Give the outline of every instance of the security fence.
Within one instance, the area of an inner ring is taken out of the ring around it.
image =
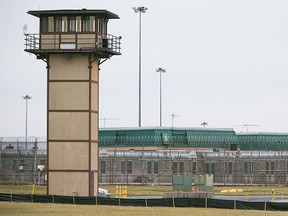
[[[213,175],[214,184],[229,185],[252,185],[256,184],[267,185],[287,185],[288,179],[288,152],[281,152],[279,155],[278,152],[233,152],[229,151],[223,152],[202,152],[179,150],[160,150],[150,151],[134,150],[122,151],[100,150],[99,182],[106,184],[171,184],[173,175],[186,173],[190,173],[194,176],[197,174],[208,174]]]
[[[0,201],[7,202],[21,202],[44,203],[57,203],[66,204],[89,205],[105,205],[122,206],[155,207],[183,207],[206,208],[235,209],[255,210],[280,211],[288,211],[288,203],[278,202],[252,202],[233,200],[226,200],[206,198],[168,198],[146,199],[132,199],[114,198],[94,197],[72,196],[45,195],[19,194],[10,194],[0,193]]]
[[[0,183],[23,184],[29,184],[33,183],[44,184],[46,183],[46,163],[47,159],[46,140],[45,138],[37,137],[28,137],[27,139],[24,137],[7,137],[3,138],[0,138]]]
[[[176,174],[191,173],[193,176],[197,174],[213,174],[213,179],[215,184],[228,185],[252,185],[256,184],[267,185],[288,185],[288,151],[284,150],[247,150],[235,149],[231,150],[227,142],[225,148],[220,149],[210,148],[203,148],[177,147],[182,141],[182,144],[186,142],[181,136],[173,138],[173,140],[165,139],[168,143],[161,149],[147,150],[145,147],[153,146],[159,137],[137,137],[125,139],[121,136],[117,138],[117,142],[120,146],[113,144],[108,144],[108,142],[115,141],[115,137],[100,138],[99,163],[99,182],[103,184],[149,184],[168,185],[172,184],[172,176]],[[27,138],[21,137],[19,138],[0,138],[0,183],[31,184],[29,183],[46,184],[47,179],[46,176],[47,159],[46,138],[32,137]],[[139,148],[122,148],[124,140],[127,146],[128,144],[141,147]]]

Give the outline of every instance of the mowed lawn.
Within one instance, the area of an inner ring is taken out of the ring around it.
[[[0,215],[14,216],[18,215],[40,216],[56,215],[63,216],[77,216],[81,215],[94,216],[94,215],[101,216],[138,216],[142,215],[157,216],[163,215],[167,216],[174,215],[180,216],[184,215],[203,216],[224,216],[228,215],[239,216],[268,216],[288,215],[288,212],[253,211],[255,210],[236,210],[204,208],[184,208],[162,207],[130,207],[108,206],[100,205],[96,206],[90,205],[81,205],[51,204],[8,202],[0,202]],[[272,189],[279,193],[288,194],[288,187],[250,186],[228,186],[223,187],[214,187],[213,191],[217,194],[225,195],[220,192],[221,190],[238,189],[243,189],[243,193],[237,193],[237,195],[271,195]],[[128,186],[127,188],[128,196],[150,196],[155,195],[160,196],[165,193],[173,190],[172,186]],[[0,185],[0,193],[31,194],[32,190],[32,185]],[[46,186],[36,186],[35,194],[46,194]],[[100,187],[110,190],[112,196],[115,196],[115,185],[101,185]],[[227,195],[235,195],[235,193],[224,193]]]
[[[92,206],[76,205],[54,204],[42,204],[30,203],[4,202],[0,202],[0,215],[15,216],[40,216],[50,216],[54,215],[61,216],[117,216],[159,216],[163,215],[168,216],[181,216],[185,215],[202,216],[224,216],[228,215],[239,216],[281,216],[287,215],[287,212],[273,212],[265,211],[243,210],[234,210],[212,209],[193,208],[151,207],[128,207],[106,206]]]
[[[217,195],[241,195],[245,196],[260,195],[271,195],[272,190],[276,191],[276,195],[288,195],[288,187],[282,186],[214,186],[213,192]],[[161,196],[166,193],[173,190],[173,186],[147,186],[127,185],[127,193],[128,197],[131,196]],[[0,185],[0,193],[28,194],[32,194],[32,185]],[[115,185],[100,185],[101,188],[109,189],[112,197],[116,196],[115,195]],[[38,184],[35,188],[35,194],[46,194],[46,186],[38,186]],[[231,189],[242,189],[244,192],[225,193],[221,193],[222,190],[228,190]]]

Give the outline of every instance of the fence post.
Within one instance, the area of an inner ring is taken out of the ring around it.
[[[147,199],[145,197],[145,204],[147,208],[148,206]]]
[[[173,203],[173,207],[175,207],[175,199],[173,195],[172,199]]]
[[[13,194],[11,192],[10,197],[11,203],[13,201],[13,197],[12,199]]]
[[[267,202],[265,200],[264,205],[264,211],[268,210],[267,209]]]
[[[237,209],[236,200],[234,200],[234,209]]]
[[[95,204],[98,205],[98,198],[99,197],[95,196],[96,201]]]
[[[52,203],[55,203],[54,196],[53,194],[52,197]]]
[[[208,198],[206,196],[205,201],[205,208],[209,207],[208,206]]]

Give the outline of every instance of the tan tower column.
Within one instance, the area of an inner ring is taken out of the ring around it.
[[[59,54],[50,54],[48,60],[48,143],[48,165],[49,178],[48,181],[48,194],[74,195],[72,193],[84,196],[95,196],[98,177],[98,163],[97,159],[98,149],[98,104],[99,94],[98,79],[99,75],[98,70],[98,59],[92,59],[91,54],[75,54],[71,55]]]

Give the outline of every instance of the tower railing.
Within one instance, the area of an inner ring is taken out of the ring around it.
[[[121,45],[121,38],[107,33],[99,33],[95,34],[87,33],[71,33],[47,34],[43,34],[40,41],[40,34],[36,34],[25,34],[25,44],[26,50],[35,50],[33,51],[42,50],[61,50],[66,49],[77,50],[85,48],[93,49],[97,49],[104,50],[112,52],[120,53]],[[65,35],[72,35],[75,39],[69,42],[61,42],[61,36],[65,37]],[[89,37],[85,37],[85,35],[88,36]]]
[[[31,50],[39,49],[39,34],[25,34],[25,45],[26,49],[33,49]]]

